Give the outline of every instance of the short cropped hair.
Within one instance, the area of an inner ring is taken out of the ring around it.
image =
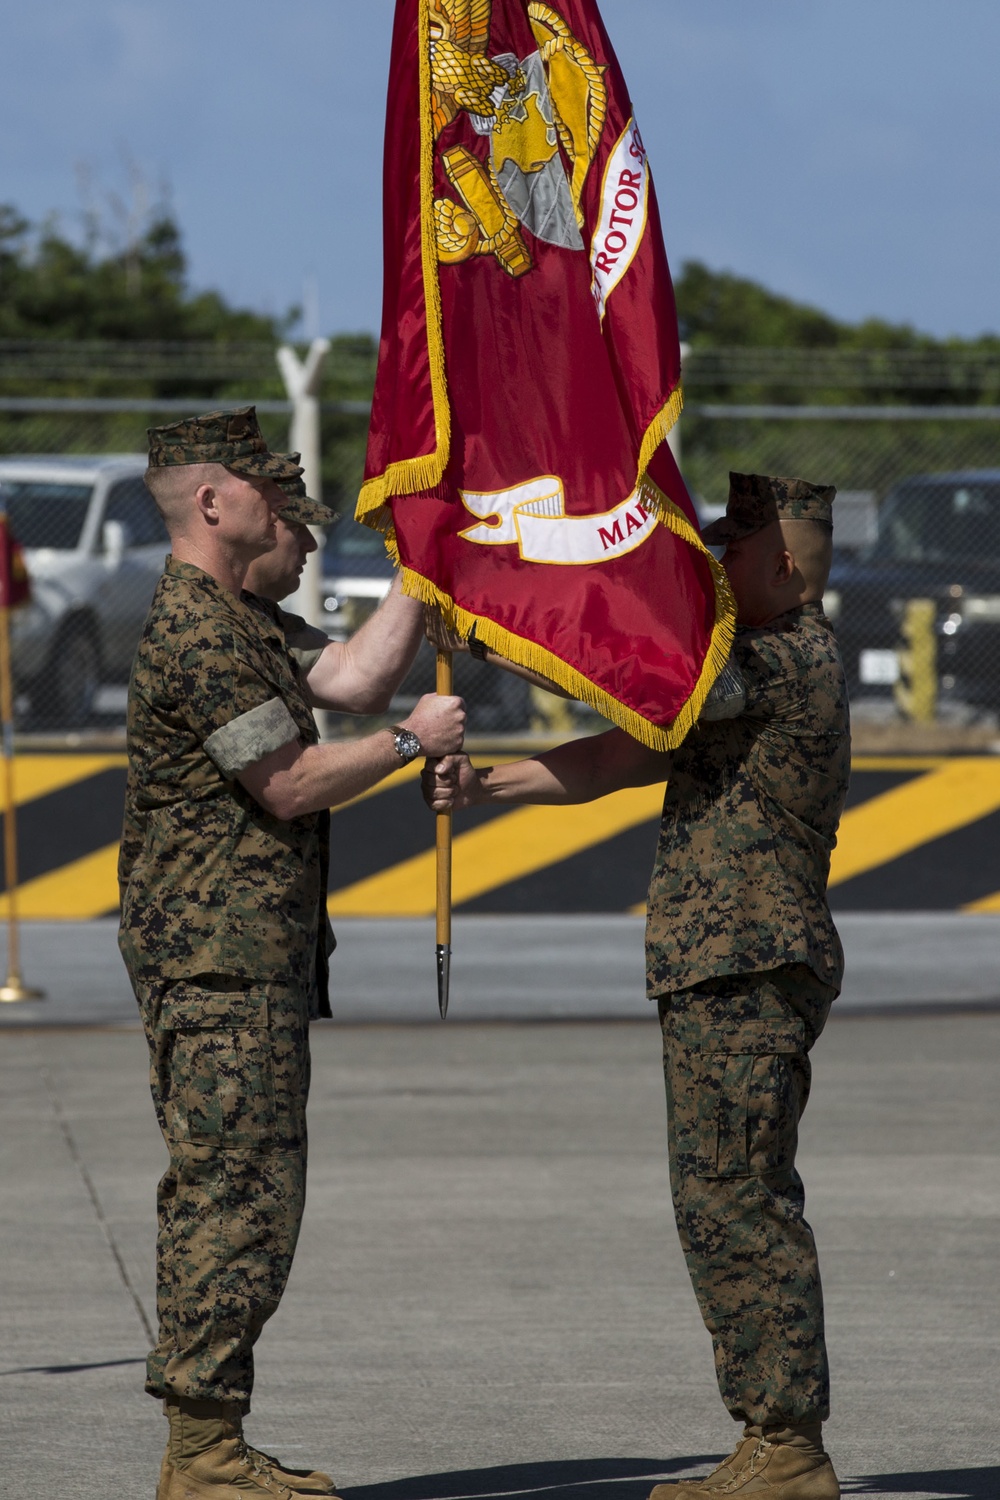
[[[825,589],[832,563],[833,525],[825,521],[809,519],[781,519],[780,524],[783,538],[795,559],[796,566],[811,590],[821,592]]]
[[[219,483],[220,473],[226,473],[224,465],[216,463],[186,465],[169,465],[150,467],[145,471],[144,481],[172,537],[182,530],[188,517],[191,498],[202,484]]]

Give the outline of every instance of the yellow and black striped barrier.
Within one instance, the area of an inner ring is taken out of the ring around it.
[[[857,757],[831,878],[833,904],[841,910],[957,910],[1000,913],[1000,757],[972,755],[949,757]],[[630,789],[584,807],[477,809],[454,820],[454,902],[457,913],[621,912],[641,910],[655,847],[662,787]],[[77,920],[109,915],[117,909],[116,864],[126,766],[124,755],[25,754],[18,759],[19,914],[26,919]],[[434,822],[420,800],[415,765],[334,813],[330,906],[332,916],[427,917],[435,911]]]

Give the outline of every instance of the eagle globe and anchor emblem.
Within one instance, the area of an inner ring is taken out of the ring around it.
[[[491,255],[513,279],[526,275],[535,265],[521,227],[538,240],[573,252],[587,253],[582,193],[600,146],[607,119],[606,65],[599,65],[553,5],[531,0],[526,11],[538,49],[523,59],[511,53],[490,54],[492,0],[429,0],[431,105],[434,140],[464,111],[477,134],[490,140],[486,160],[459,144],[442,150],[440,159],[457,198],[436,198],[434,205],[437,258],[444,267]],[[478,522],[458,533],[463,540],[481,546],[516,546],[525,562],[579,565],[601,563],[637,549],[659,524],[656,501],[643,481],[612,510],[598,514],[569,514],[563,479],[550,473],[489,494],[460,489],[461,501]],[[590,248],[595,301],[602,321],[608,296],[629,268],[644,233],[648,169],[640,134],[632,119],[610,154],[600,216]],[[603,252],[608,234],[617,234],[613,257]],[[615,219],[616,211],[627,208],[633,217]],[[627,235],[615,229],[618,222],[632,227]]]
[[[524,60],[511,53],[489,54],[493,0],[430,0],[430,65],[434,140],[463,111],[478,135],[490,138],[489,157],[484,161],[461,144],[443,151],[440,159],[458,199],[438,198],[434,205],[438,259],[443,265],[458,264],[476,256],[493,256],[512,277],[524,276],[535,264],[521,231],[523,225],[540,241],[574,251],[585,251],[581,199],[585,180],[597,153],[607,115],[606,69],[598,64],[553,6],[532,1],[526,9],[538,49]],[[559,146],[572,167],[568,173]]]

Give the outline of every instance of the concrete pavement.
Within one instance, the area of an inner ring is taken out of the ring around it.
[[[650,1013],[643,986],[642,919],[617,914],[523,917],[457,917],[453,926],[452,1020],[643,1019]],[[847,954],[847,978],[838,1013],[1000,1005],[1000,915],[845,913],[837,918]],[[27,982],[47,991],[45,1002],[0,1007],[0,1028],[56,1024],[137,1024],[134,1002],[116,947],[116,921],[109,919],[80,923],[37,922],[22,925],[23,974]],[[432,921],[341,919],[336,923],[339,943],[332,967],[334,1017],[341,1022],[438,1022]]]
[[[647,1013],[642,1022],[471,1026],[320,1026],[315,1030],[310,1203],[289,1294],[261,1341],[252,1438],[291,1461],[329,1464],[353,1500],[425,1500],[519,1494],[534,1500],[642,1500],[655,1476],[699,1470],[729,1447],[733,1428],[718,1402],[710,1359],[670,1219],[657,1028]],[[994,1387],[1000,1318],[995,1274],[1000,1205],[999,1014],[867,1016],[843,1010],[815,1051],[815,1087],[803,1128],[802,1165],[824,1267],[836,1407],[827,1436],[849,1495],[983,1500],[1000,1496],[1000,1436]],[[69,1495],[75,1500],[152,1500],[165,1423],[140,1386],[153,1309],[153,1185],[165,1159],[146,1092],[144,1041],[134,1029],[40,1027],[9,1030],[0,1045],[0,1254],[4,1268],[0,1318],[0,1495]]]

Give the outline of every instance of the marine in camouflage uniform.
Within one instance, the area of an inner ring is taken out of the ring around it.
[[[672,1190],[678,1231],[702,1315],[712,1336],[720,1391],[728,1408],[754,1441],[778,1432],[813,1432],[829,1414],[829,1383],[819,1265],[795,1162],[798,1126],[810,1089],[810,1053],[843,981],[843,953],[826,898],[829,868],[850,771],[849,711],[844,673],[833,632],[818,602],[810,602],[757,626],[738,629],[734,654],[744,682],[746,705],[737,718],[699,725],[674,756],[649,894],[647,928],[648,992],[658,1003],[663,1036]],[[737,543],[778,519],[829,522],[833,490],[798,482],[734,474],[727,516],[703,533],[708,542]],[[752,1444],[724,1465],[713,1488],[729,1482],[757,1451]],[[816,1494],[838,1494],[832,1469],[825,1465]]]
[[[794,1500],[832,1500],[840,1491],[822,1444],[820,1424],[830,1413],[820,1274],[795,1161],[798,1125],[810,1089],[810,1052],[842,982],[843,956],[826,897],[830,858],[848,785],[850,748],[846,683],[835,639],[819,600],[829,564],[833,488],[800,481],[733,473],[727,516],[702,533],[707,543],[729,543],[725,558],[742,618],[724,691],[674,755],[658,757],[618,732],[561,747],[531,761],[475,771],[464,757],[447,760],[425,776],[425,792],[434,810],[493,802],[579,802],[630,785],[668,780],[648,904],[647,937],[648,993],[657,1002],[662,1026],[672,1190],[678,1229],[700,1309],[713,1338],[720,1390],[730,1412],[747,1426],[737,1450],[706,1483],[657,1486],[653,1499],[760,1492]],[[758,546],[786,559],[784,524],[798,521],[815,523],[802,540],[804,558],[812,547],[818,584],[791,569],[778,590],[751,579],[764,604],[747,615],[736,578],[739,548]],[[770,599],[799,600],[794,606],[768,610]]]
[[[680,1232],[699,1303],[714,1340],[721,1392],[732,1414],[752,1422],[823,1420],[830,1412],[819,1276],[812,1236],[802,1217],[802,1186],[794,1167],[797,1125],[809,1092],[809,1054],[842,981],[842,952],[825,898],[830,856],[847,788],[849,757],[846,692],[837,648],[819,605],[809,604],[764,628],[739,632],[735,651],[747,688],[747,707],[739,719],[702,726],[677,753],[666,797],[648,908],[647,941],[648,991],[658,1001],[663,1032],[672,1151],[672,1183]]]
[[[253,1345],[284,1291],[300,1227],[305,1191],[310,1014],[328,1015],[327,974],[330,933],[325,911],[330,802],[341,774],[334,747],[322,748],[322,792],[315,811],[281,818],[245,789],[240,777],[289,746],[305,756],[318,741],[305,675],[330,642],[268,601],[235,591],[194,563],[171,556],[154,595],[130,681],[128,721],[129,770],[119,868],[122,912],[119,944],[139,1003],[150,1051],[152,1095],[170,1159],[158,1190],[157,1283],[159,1338],[147,1362],[146,1391],[165,1399],[172,1430],[157,1495],[172,1500],[199,1495],[333,1493],[328,1475],[285,1469],[242,1442],[241,1417],[249,1409],[253,1378]],[[208,464],[237,477],[271,517],[278,506],[245,479],[293,483],[301,472],[291,457],[269,453],[251,408],[150,430],[150,485],[158,468]],[[361,744],[366,786],[402,763],[398,749],[374,738]],[[420,608],[412,603],[414,652],[420,639]]]
[[[325,854],[319,814],[284,823],[266,812],[240,785],[236,774],[293,739],[316,743],[315,723],[281,631],[248,597],[236,598],[200,568],[171,558],[156,590],[133,669],[129,695],[126,830],[120,854],[121,950],[137,995],[150,1047],[152,1096],[171,1159],[158,1191],[157,1283],[160,1336],[147,1364],[148,1393],[227,1400],[249,1409],[253,1344],[281,1298],[298,1235],[305,1191],[309,1008],[329,1014],[322,872]],[[222,447],[206,441],[203,421],[151,434],[150,465],[165,457],[199,463],[222,457],[239,472],[293,479],[298,466],[266,450],[256,431],[238,421]]]

